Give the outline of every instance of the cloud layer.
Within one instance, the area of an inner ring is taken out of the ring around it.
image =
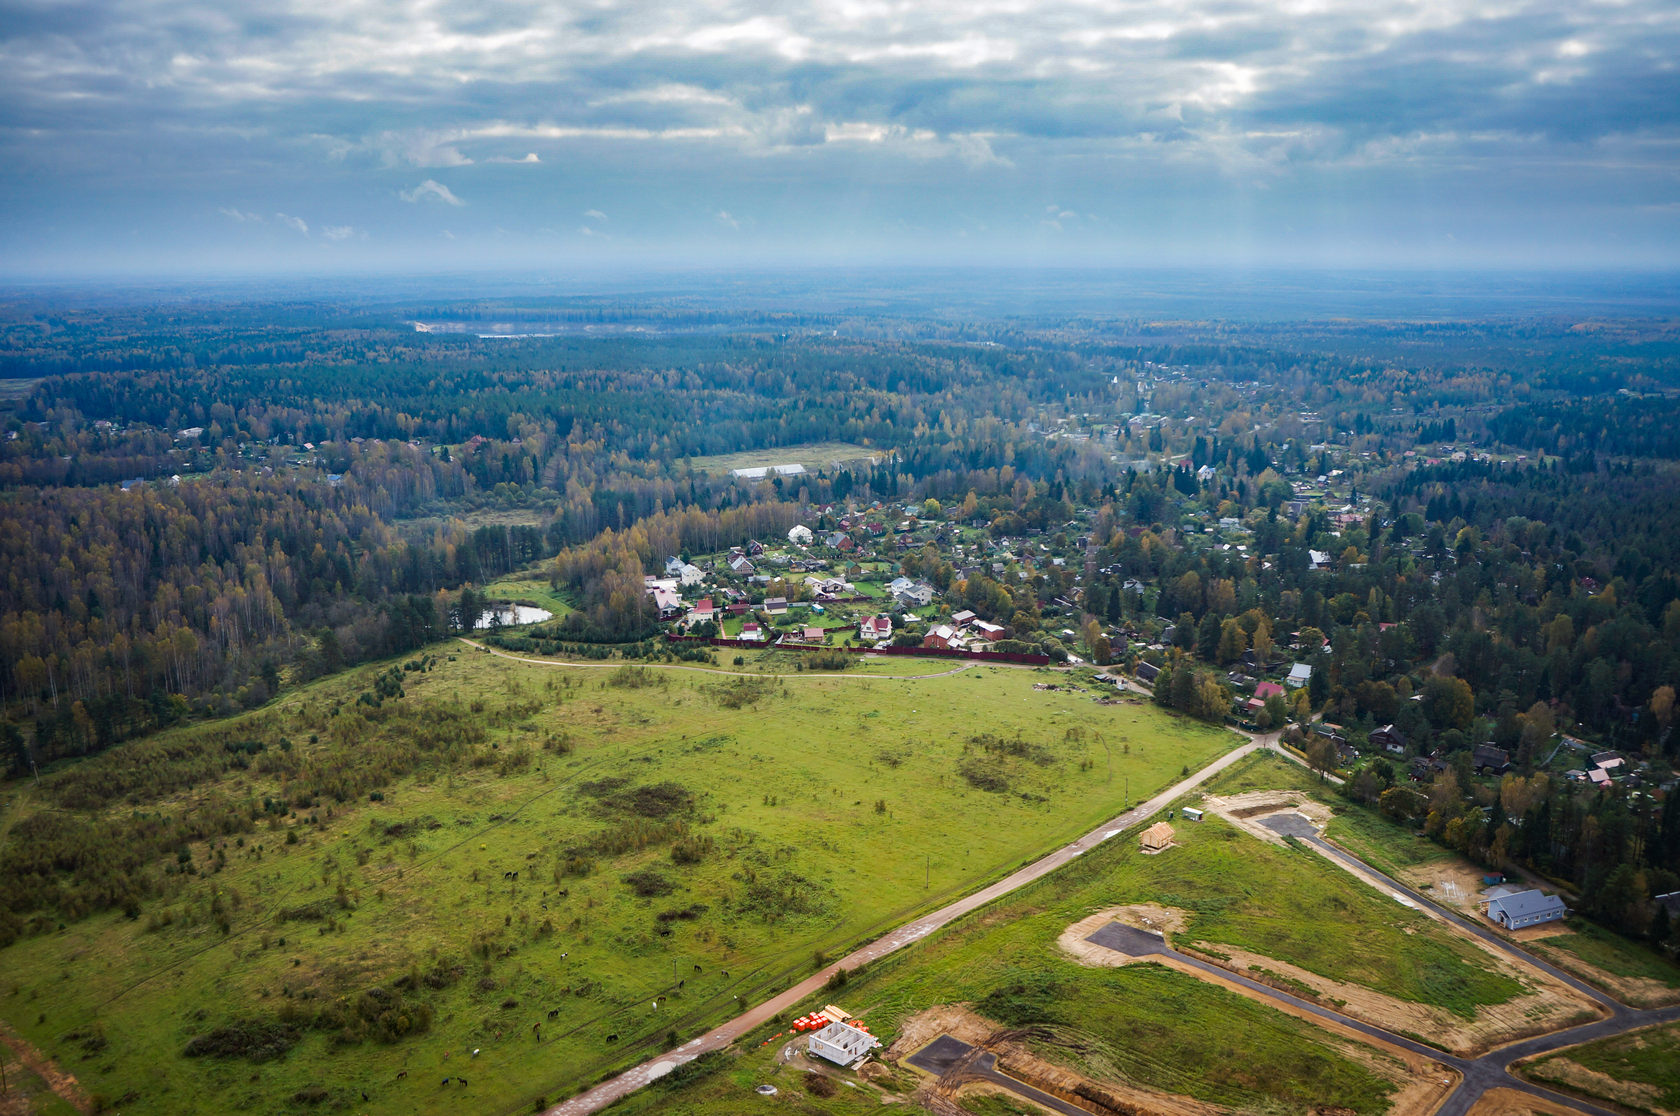
[[[1673,257],[1680,234],[1680,10],[1669,0],[1443,3],[1438,0],[1078,0],[941,4],[872,0],[777,5],[771,14],[728,0],[658,0],[579,7],[508,0],[295,1],[229,6],[193,0],[0,1],[0,255],[96,254],[92,238],[177,251],[185,263],[258,250],[363,253],[366,260],[421,259],[445,238],[488,259],[564,251],[705,255],[744,245],[766,257],[936,255],[1032,262],[1296,262],[1650,262]],[[610,238],[599,220],[576,221],[585,210],[613,212]]]

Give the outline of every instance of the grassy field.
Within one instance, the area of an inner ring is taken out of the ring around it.
[[[1032,690],[1038,673],[983,666],[931,680],[732,678],[630,667],[595,670],[515,664],[453,644],[436,647],[433,670],[400,674],[406,696],[371,703],[380,666],[321,681],[243,719],[175,730],[30,783],[7,784],[12,854],[20,827],[75,825],[85,816],[141,840],[155,822],[201,816],[255,817],[256,827],[167,849],[139,871],[156,885],[131,913],[98,914],[22,940],[0,953],[0,1016],[126,1113],[279,1112],[354,1106],[356,1111],[527,1110],[713,1023],[811,970],[817,953],[834,954],[1079,834],[1137,800],[1239,743],[1236,737],[1139,706],[1099,706],[1083,695]]]
[[[497,580],[480,588],[478,592],[496,601],[510,601],[527,604],[546,609],[553,613],[556,619],[575,610],[570,602],[554,590],[546,577],[535,574],[514,574]]]
[[[808,472],[815,472],[835,462],[850,462],[881,456],[885,451],[850,443],[828,441],[775,448],[693,458],[690,465],[698,472],[723,473],[736,469],[795,463],[803,464]]]
[[[1614,975],[1655,981],[1670,988],[1680,988],[1680,966],[1648,947],[1625,939],[1582,918],[1574,918],[1569,924],[1574,933],[1541,939],[1528,943],[1526,947],[1568,967],[1570,955]]]
[[[1398,878],[1411,868],[1455,862],[1477,872],[1486,870],[1374,811],[1349,804],[1327,792],[1305,773],[1297,775],[1296,789],[1303,789],[1340,811],[1329,824],[1326,835],[1375,867]],[[1569,921],[1571,933],[1524,942],[1524,948],[1589,980],[1604,983],[1597,975],[1572,962],[1581,961],[1616,976],[1649,980],[1671,988],[1680,988],[1680,966],[1644,944],[1624,938],[1584,918],[1574,918]]]
[[[1680,1111],[1680,1024],[1670,1024],[1604,1039],[1567,1050],[1524,1066],[1521,1075],[1541,1083],[1560,1085],[1569,1090],[1640,1111],[1664,1116]]]
[[[1453,852],[1371,810],[1348,807],[1342,802],[1345,812],[1336,816],[1327,829],[1326,836],[1379,870],[1391,876],[1399,876],[1405,869],[1455,859]]]
[[[1195,914],[1181,940],[1229,941],[1343,979],[1463,1011],[1473,997],[1498,1003],[1518,990],[1513,982],[1484,973],[1476,951],[1420,914],[1405,911],[1312,853],[1266,845],[1213,818],[1178,830],[1181,846],[1160,857],[1143,857],[1130,839],[1113,840],[1052,875],[817,997],[812,1003],[838,1002],[867,1018],[876,1033],[889,1041],[909,1016],[944,1003],[966,1003],[1000,1024],[1038,1029],[1041,1055],[1103,1079],[1133,1082],[1243,1109],[1280,1110],[1325,1104],[1370,1114],[1385,1111],[1390,1086],[1369,1068],[1350,1059],[1314,1027],[1249,999],[1164,967],[1146,964],[1106,970],[1083,967],[1059,953],[1054,941],[1067,926],[1095,910],[1144,900],[1179,906]],[[752,1085],[767,1080],[785,1091],[798,1089],[796,1075],[777,1068],[775,1055],[787,1038],[761,1048],[759,1035],[682,1089],[659,1089],[624,1101],[614,1111],[706,1115],[738,1112]],[[1270,757],[1255,757],[1214,782],[1218,793],[1291,786],[1298,776]],[[879,1098],[857,1089],[829,1100],[801,1102],[809,1112],[849,1112],[879,1106]]]

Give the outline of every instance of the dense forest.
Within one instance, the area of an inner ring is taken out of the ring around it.
[[[1491,863],[1514,858],[1571,879],[1603,918],[1639,933],[1667,934],[1648,897],[1680,886],[1680,816],[1652,793],[1676,759],[1674,687],[1680,674],[1680,472],[1672,439],[1677,355],[1662,328],[1584,335],[1567,323],[1260,326],[1069,322],[841,332],[845,320],[769,313],[730,318],[629,308],[472,306],[129,308],[48,313],[16,306],[0,331],[0,368],[14,376],[0,442],[0,684],[5,763],[14,776],[101,751],[169,723],[260,707],[283,688],[354,663],[408,653],[473,622],[472,588],[536,563],[575,607],[548,635],[568,643],[646,647],[659,626],[642,580],[672,554],[714,553],[884,502],[935,506],[1000,543],[1036,538],[1077,560],[1006,574],[963,562],[933,543],[893,555],[900,570],[933,584],[946,604],[1010,627],[1015,647],[1062,651],[1067,630],[1097,662],[1150,660],[1162,667],[1156,699],[1197,717],[1227,716],[1230,674],[1284,655],[1313,666],[1310,684],[1259,711],[1263,728],[1320,717],[1360,745],[1381,725],[1399,730],[1410,754],[1442,757],[1434,783],[1413,786],[1400,759],[1364,765],[1348,791]],[[1647,761],[1649,779],[1590,798],[1541,773],[1562,731]],[[851,459],[752,484],[699,460],[713,455],[792,452],[818,442],[858,446]],[[414,319],[629,323],[652,332],[484,338],[464,329],[415,330]],[[1511,752],[1516,783],[1474,791],[1464,761],[1484,741]],[[1302,489],[1333,475],[1349,490],[1338,513]],[[1207,543],[1214,522],[1250,531],[1243,547]],[[93,905],[123,901],[114,884]]]

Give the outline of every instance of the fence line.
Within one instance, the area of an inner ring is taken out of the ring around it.
[[[774,646],[780,649],[802,651],[839,651],[844,653],[961,659],[1001,662],[1025,665],[1048,665],[1051,661],[1048,655],[1011,652],[990,652],[943,648],[889,646],[884,648],[777,642],[732,639],[728,638],[666,635],[667,641],[674,643],[700,643],[715,646],[739,648],[765,648]]]

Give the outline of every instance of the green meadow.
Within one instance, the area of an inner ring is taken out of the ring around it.
[[[1515,981],[1486,971],[1480,952],[1422,914],[1400,906],[1308,850],[1262,843],[1210,815],[1206,822],[1178,826],[1178,846],[1159,856],[1142,856],[1131,836],[1111,841],[1037,882],[822,993],[812,1003],[837,1002],[868,1019],[875,1033],[889,1041],[909,1016],[941,1004],[964,1003],[1003,1026],[1028,1029],[1035,1049],[1046,1058],[1105,1080],[1128,1082],[1249,1110],[1334,1106],[1368,1114],[1385,1111],[1392,1086],[1319,1029],[1263,1004],[1160,965],[1088,968],[1061,954],[1055,941],[1066,927],[1097,909],[1153,901],[1189,911],[1190,925],[1177,940],[1225,943],[1261,952],[1331,977],[1473,1017],[1478,1005],[1504,1002],[1522,991]],[[759,1047],[764,1034],[694,1071],[688,1085],[657,1087],[618,1106],[625,1112],[722,1113],[740,1111],[752,1085],[764,1080],[802,1095],[798,1073],[778,1069],[774,1054],[786,1040]],[[1297,785],[1297,772],[1271,756],[1252,756],[1218,777],[1209,788],[1218,793]],[[868,1087],[801,1103],[811,1111],[854,1111],[880,1102]]]
[[[404,664],[369,666],[308,686],[240,719],[181,727],[4,789],[0,851],[29,886],[58,888],[53,909],[24,911],[24,937],[0,952],[0,1016],[124,1113],[473,1110],[528,1111],[694,1034],[805,975],[818,963],[1058,846],[1242,742],[1143,704],[1099,706],[1086,692],[1034,690],[1049,673],[985,666],[935,678],[719,675],[626,665],[601,668],[511,662],[455,643]],[[900,659],[889,668],[945,666]]]
[[[511,601],[546,609],[559,618],[574,610],[570,602],[553,588],[546,576],[529,573],[516,573],[496,580],[476,590],[483,596],[493,601]]]

